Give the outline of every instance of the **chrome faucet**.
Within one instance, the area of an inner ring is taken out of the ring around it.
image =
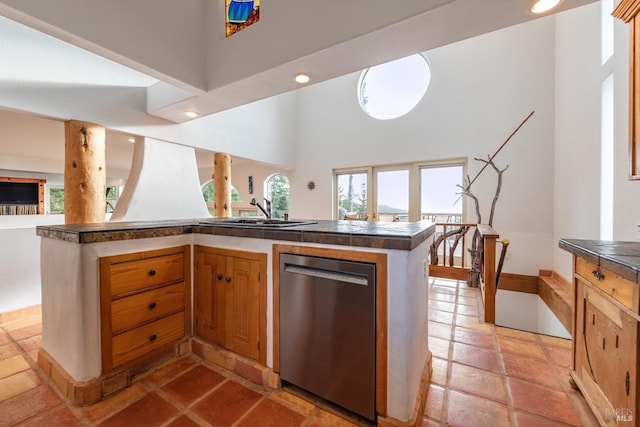
[[[265,208],[268,213],[268,218],[272,218],[273,213],[272,208],[272,202],[269,200],[265,198],[263,198],[265,202]]]
[[[250,205],[257,206],[264,214],[268,219],[271,219],[271,202],[265,198],[267,209],[263,208],[256,200],[255,198],[252,198],[251,202],[250,200]]]

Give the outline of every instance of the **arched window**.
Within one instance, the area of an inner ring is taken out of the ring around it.
[[[202,185],[202,191],[203,197],[208,207],[209,211],[213,214],[213,205],[215,198],[215,192],[214,181],[212,180]],[[235,188],[236,187],[231,186],[231,190],[232,202],[237,202],[242,201],[241,197],[239,193]]]
[[[287,177],[281,174],[275,174],[266,180],[266,198],[271,201],[272,207],[272,218],[281,218],[284,214],[289,212],[289,202],[290,196],[289,181]]]

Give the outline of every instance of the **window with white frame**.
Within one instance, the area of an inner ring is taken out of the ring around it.
[[[422,162],[385,166],[373,166],[361,168],[334,170],[334,219],[367,219],[377,221],[397,222],[416,221],[427,219],[438,222],[463,222],[465,198],[460,198],[460,190],[466,171],[466,159],[456,159],[445,161]]]

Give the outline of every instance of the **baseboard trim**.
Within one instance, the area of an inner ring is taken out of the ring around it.
[[[208,362],[237,375],[256,384],[275,390],[281,388],[281,383],[280,376],[270,368],[261,364],[256,361],[234,353],[221,346],[207,342],[207,341],[195,336],[191,338],[191,346],[193,354]]]
[[[44,349],[40,348],[38,352],[38,365],[46,377],[50,379],[52,383],[73,405],[80,406],[90,405],[102,399],[102,378],[95,378],[85,382],[79,382],[75,380],[66,371],[63,367],[58,364],[52,356],[47,353]]]
[[[185,338],[175,344],[173,351],[169,351],[153,358],[138,366],[128,369],[123,369],[99,376],[84,382],[75,380],[43,347],[38,350],[38,357],[37,364],[43,373],[60,392],[75,406],[83,406],[90,405],[110,396],[128,387],[134,382],[167,363],[191,354],[189,338]]]

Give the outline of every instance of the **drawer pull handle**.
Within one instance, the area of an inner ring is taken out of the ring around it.
[[[156,272],[154,269],[152,269],[149,271],[149,275],[151,276],[155,276]]]
[[[227,283],[231,282],[231,277],[229,276],[228,275],[225,279],[225,280]]]
[[[626,395],[629,396],[630,390],[630,378],[629,371],[626,372],[625,381],[625,387]]]
[[[153,303],[150,303],[148,307],[149,309],[153,309],[157,306],[156,302],[151,302]]]
[[[597,280],[600,281],[604,279],[605,277],[605,276],[601,271],[599,268],[594,270],[593,269],[592,273]]]
[[[149,341],[152,342],[156,340],[157,339],[157,335],[156,334],[152,334],[149,338]]]
[[[217,278],[218,280],[222,280],[223,279],[223,275],[222,274],[218,274]]]

